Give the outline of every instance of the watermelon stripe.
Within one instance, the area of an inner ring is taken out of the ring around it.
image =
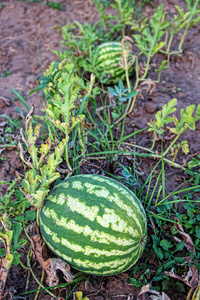
[[[91,261],[96,263],[92,263],[92,266],[95,270],[95,274],[105,275],[109,275],[114,273],[116,274],[127,269],[136,262],[142,253],[143,249],[139,246],[132,247],[132,251],[124,252],[124,254],[121,254],[113,252],[112,254],[108,251],[102,251],[97,252],[96,249],[89,247],[84,248],[77,244],[72,244],[66,239],[61,238],[61,244],[59,248],[60,250],[57,249],[58,243],[58,237],[53,232],[49,233],[48,240],[53,239],[50,246],[51,250],[61,257],[62,257],[69,262],[75,267],[81,271],[83,267],[85,272],[87,272],[87,268],[91,273]],[[63,250],[66,254],[66,246],[69,254],[71,250],[73,254],[73,259],[69,256],[63,256]],[[99,257],[103,256],[104,258],[103,262],[97,263]],[[108,273],[108,269],[111,269],[110,273]],[[103,269],[107,270],[103,272]],[[118,259],[116,259],[116,254],[117,256]],[[41,224],[45,226],[47,225]],[[89,259],[87,258],[89,255]],[[122,257],[121,259],[120,254]],[[131,254],[134,253],[134,255]],[[75,241],[75,236],[74,239]],[[81,255],[81,260],[80,258]]]
[[[40,215],[40,224],[41,232],[47,244],[53,252],[67,261],[78,270],[99,275],[112,275],[124,271],[132,266],[139,258],[143,251],[146,240],[146,233],[147,229],[145,212],[140,202],[130,190],[121,184],[112,179],[96,175],[80,175],[69,178],[57,185],[50,193],[46,199]]]
[[[49,210],[47,207],[46,211],[44,208],[42,213],[44,214],[43,218],[44,220],[44,216],[46,217],[45,222],[46,224],[52,220],[53,219],[55,224],[63,229],[66,229],[66,235],[68,230],[72,230],[74,234],[75,233],[80,233],[84,234],[84,236],[90,235],[91,241],[91,242],[95,241],[94,242],[98,241],[99,243],[110,244],[110,242],[117,244],[113,246],[124,245],[133,245],[134,241],[138,242],[138,237],[134,240],[132,237],[129,239],[121,237],[122,238],[117,238],[114,236],[99,230],[92,230],[90,226],[89,225],[85,226],[82,226],[78,224],[73,220],[69,220],[68,218],[64,217],[59,218],[56,214],[54,210]],[[49,233],[47,232],[47,234],[51,234]]]
[[[108,227],[111,225],[112,229],[116,231],[121,231],[130,232],[132,236],[138,236],[138,231],[129,226],[125,221],[115,214],[116,208],[111,210],[109,208],[101,209],[104,211],[100,216],[100,207],[96,206],[91,206],[85,204],[80,201],[81,194],[76,199],[70,196],[66,197],[64,194],[60,194],[57,200],[57,205],[63,206],[64,203],[66,203],[68,209],[72,212],[76,212],[81,215],[85,218],[91,221],[96,220],[100,225],[104,227]],[[137,219],[136,215],[133,209],[129,206],[123,204],[123,200],[120,200],[117,194],[114,192],[114,196],[110,196],[108,191],[103,189],[98,191],[97,186],[95,191],[95,184],[93,187],[94,189],[88,187],[87,192],[91,194],[101,198],[101,208],[102,208],[105,200],[105,206],[109,201],[116,204],[119,208],[124,210],[127,214],[127,218],[130,223],[133,217],[134,218],[140,232],[140,234],[143,230],[140,223]],[[137,213],[141,213],[137,206],[134,207]],[[126,196],[129,196],[131,201],[134,203],[134,198],[130,198],[129,194]],[[140,216],[145,219],[145,215]],[[55,219],[57,217],[51,216]]]

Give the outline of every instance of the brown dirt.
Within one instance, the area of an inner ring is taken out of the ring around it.
[[[17,100],[9,88],[19,91],[27,100],[28,105],[34,104],[36,108],[36,113],[39,113],[42,105],[40,95],[36,93],[28,97],[30,90],[37,86],[37,80],[42,76],[41,65],[44,71],[49,64],[58,58],[50,50],[55,49],[61,49],[59,28],[52,29],[53,26],[61,26],[76,19],[80,22],[94,22],[99,18],[92,0],[84,1],[80,0],[68,1],[61,1],[63,10],[59,11],[48,7],[43,3],[31,3],[12,0],[8,1],[1,1],[0,16],[0,30],[1,34],[0,55],[0,75],[4,75],[5,70],[9,71],[10,76],[0,77],[0,114],[6,114],[12,118],[21,118],[20,113],[16,111],[16,106],[26,113],[23,104]],[[191,104],[199,105],[200,93],[200,23],[189,31],[183,47],[184,51],[182,57],[172,56],[170,62],[170,68],[162,74],[161,80],[152,95],[144,93],[144,99],[137,100],[133,113],[127,120],[126,132],[130,133],[133,129],[130,125],[134,122],[137,128],[144,128],[148,122],[163,105],[173,98],[178,98],[177,111]],[[83,290],[85,296],[89,295],[89,300],[118,299],[135,299],[140,290],[127,282],[128,272],[114,277],[102,278],[92,276],[89,281],[86,290],[84,281],[79,284],[76,290]],[[6,156],[7,160],[1,158],[0,180],[10,180],[14,178],[17,171],[23,173],[23,166],[18,157],[18,151],[9,148],[1,151],[2,157]],[[7,288],[14,289],[19,293],[24,291],[28,274],[22,267],[12,267],[7,282]],[[196,130],[186,132],[183,138],[189,140],[191,156],[200,151],[199,143],[200,139],[200,122],[198,122]],[[168,172],[169,183],[168,192],[174,188],[174,182],[177,177],[184,178],[185,174],[173,170],[174,173]],[[183,1],[171,1],[160,1],[173,12],[174,4],[184,5]],[[186,295],[169,291],[169,295],[172,300],[186,299]],[[139,140],[140,145],[148,144],[151,139],[149,134]],[[157,56],[151,66],[150,75],[154,76],[153,69],[161,57]],[[37,288],[37,284],[31,276],[29,290]],[[3,132],[5,118],[0,120],[0,128]],[[40,278],[41,270],[35,267],[36,275]],[[40,295],[38,299],[50,299],[48,295]],[[182,161],[186,157],[180,154],[178,159]],[[178,39],[174,45],[174,50],[178,44]],[[11,140],[16,140],[17,136],[13,136]],[[33,295],[28,299],[34,299]],[[182,89],[177,92],[177,88]]]

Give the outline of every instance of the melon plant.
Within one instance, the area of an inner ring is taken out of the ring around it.
[[[46,243],[54,253],[66,261],[75,268],[86,273],[105,276],[112,275],[123,272],[128,269],[138,261],[142,254],[145,246],[147,234],[147,224],[145,212],[141,203],[138,199],[130,190],[120,183],[115,180],[103,176],[86,174],[74,176],[63,181],[54,187],[47,197],[42,208],[40,215],[40,227],[41,233]]]
[[[97,71],[97,77],[99,77],[100,82],[102,82],[108,85],[118,83],[120,80],[125,81],[126,77],[125,69],[124,68],[123,47],[121,42],[109,42],[101,44],[95,49],[96,57],[96,64],[95,64]],[[133,73],[134,67],[133,61],[134,63],[133,54],[131,50],[130,52],[130,45],[128,44],[124,44],[126,53],[127,53],[127,59],[129,76]]]

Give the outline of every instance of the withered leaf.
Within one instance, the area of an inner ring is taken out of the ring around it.
[[[138,296],[137,300],[147,300],[151,299],[154,300],[170,300],[170,298],[163,292],[162,291],[162,295],[158,292],[154,290],[150,290],[151,286],[150,284],[147,285],[142,287],[140,294]]]

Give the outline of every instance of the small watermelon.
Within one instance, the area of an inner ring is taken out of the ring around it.
[[[40,214],[40,227],[41,233],[46,243],[53,252],[60,257],[65,260],[73,267],[86,273],[105,276],[117,274],[123,272],[128,269],[138,261],[142,254],[145,246],[147,235],[147,222],[145,212],[141,203],[135,195],[126,187],[117,181],[104,176],[86,174],[71,177],[63,181],[59,184],[50,192],[45,201]]]
[[[100,44],[95,50],[96,55],[96,59],[97,77],[99,77],[99,80],[107,85],[113,84],[117,84],[120,80],[125,81],[126,79],[125,70],[122,66],[123,62],[123,57],[122,53],[123,47],[121,42],[108,42],[106,43]],[[127,60],[128,62],[129,72],[129,76],[131,76],[133,72],[134,68],[134,64],[133,54],[131,50],[130,52],[130,46],[126,44],[125,43],[125,48],[128,54]]]

